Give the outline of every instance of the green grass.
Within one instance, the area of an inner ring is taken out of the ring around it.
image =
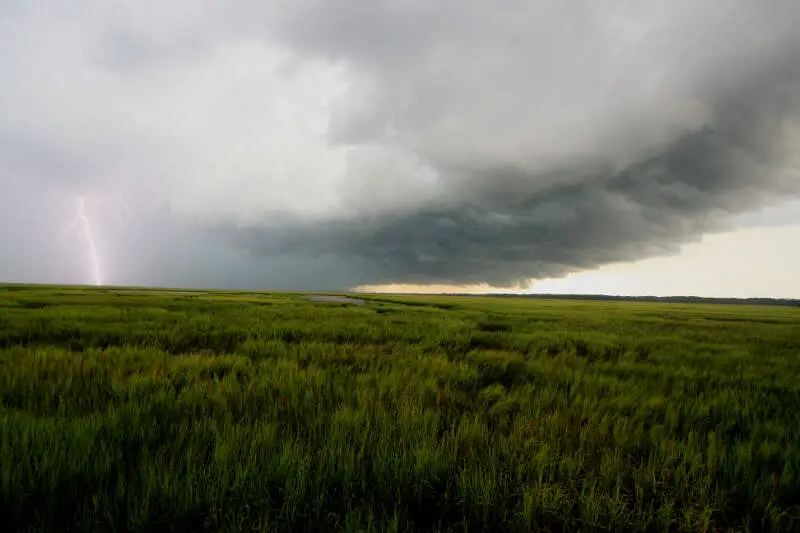
[[[115,293],[77,288],[0,286],[0,519],[5,531],[310,531],[800,531],[800,310],[793,308],[474,298],[367,296],[366,306],[311,303],[303,295],[218,292],[200,295]]]

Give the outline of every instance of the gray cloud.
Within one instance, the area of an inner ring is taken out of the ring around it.
[[[660,135],[670,124],[648,110],[648,122],[622,122],[603,151],[581,159],[581,152],[542,163],[520,151],[517,161],[492,146],[468,120],[508,111],[509,100],[518,117],[505,116],[500,128],[487,127],[487,134],[512,132],[508,143],[520,142],[525,129],[540,129],[523,101],[513,101],[520,86],[529,88],[538,68],[526,65],[524,53],[497,60],[516,69],[507,85],[495,85],[504,75],[476,83],[483,91],[458,102],[472,87],[466,84],[437,92],[411,57],[418,52],[412,45],[402,59],[381,49],[363,49],[352,38],[353,27],[339,36],[323,8],[306,45],[326,54],[333,50],[374,71],[391,97],[379,94],[372,121],[386,127],[392,122],[405,124],[407,146],[427,156],[427,164],[443,176],[446,201],[398,214],[369,216],[294,228],[252,228],[239,236],[244,245],[263,254],[321,251],[368,259],[375,267],[368,282],[487,283],[497,286],[524,284],[531,278],[551,277],[612,262],[639,259],[672,252],[706,232],[723,229],[729,216],[797,194],[800,184],[797,162],[797,121],[800,116],[800,43],[791,30],[800,10],[789,2],[753,10],[745,3],[729,3],[732,11],[685,25],[685,36],[653,34],[654,48],[662,52],[668,74],[678,75],[686,68],[686,78],[666,82],[682,87],[679,96],[700,108],[694,128],[677,128],[666,143]],[[363,117],[354,123],[346,113],[335,131],[338,140],[356,145],[368,139],[388,143],[375,124],[365,130]],[[410,95],[392,85],[398,63],[415,84],[432,89],[410,94],[423,109],[399,111],[389,106]],[[435,127],[448,119],[447,112],[464,112],[468,117],[454,119],[472,129],[450,131],[454,139],[436,139]],[[546,127],[558,127],[558,115],[570,116],[569,109],[555,109]],[[490,149],[476,158],[466,149],[483,141]],[[656,149],[635,144],[638,135],[655,140]],[[565,150],[575,148],[568,135],[554,139]],[[666,107],[684,104],[677,98],[654,102]],[[596,52],[579,46],[570,53],[587,52],[590,62]],[[639,71],[621,73],[634,85]],[[620,103],[608,100],[614,118]],[[374,3],[359,16],[374,15]],[[482,55],[466,69],[479,68]],[[332,26],[321,29],[317,25],[329,19]],[[394,20],[393,9],[381,14]],[[561,68],[557,61],[543,70]],[[554,86],[569,93],[574,88]],[[392,65],[382,72],[384,60]],[[429,106],[422,100],[435,98]],[[720,35],[707,35],[714,28]],[[662,50],[669,43],[675,50]]]
[[[411,214],[367,218],[277,230],[254,229],[240,233],[244,245],[268,255],[314,251],[364,258],[376,265],[368,282],[444,282],[469,284],[487,282],[493,286],[522,285],[530,278],[551,277],[612,262],[634,260],[676,251],[680,245],[699,237],[705,231],[722,229],[726,215],[766,201],[780,186],[793,187],[793,183],[780,184],[766,170],[758,168],[757,155],[730,144],[738,132],[716,131],[709,128],[684,136],[663,153],[611,175],[592,176],[585,181],[552,187],[497,204],[484,195],[447,207],[428,208]],[[519,185],[536,176],[511,174]],[[509,174],[499,170],[495,174],[508,179]],[[775,187],[764,191],[765,182]]]
[[[35,9],[19,2],[0,8],[0,71],[8,86],[0,95],[0,190],[8,191],[0,247],[20,250],[0,263],[0,277],[11,279],[35,271],[37,280],[80,280],[86,265],[63,259],[81,245],[77,239],[55,242],[51,230],[67,217],[73,197],[120,195],[133,213],[124,227],[108,223],[109,213],[98,212],[107,266],[115,283],[240,287],[331,288],[383,282],[524,284],[526,280],[669,253],[709,232],[729,227],[734,216],[797,198],[800,190],[800,6],[789,0],[757,4],[746,0],[632,2],[477,2],[303,0],[289,3],[199,2],[189,9],[145,1],[125,9],[89,2],[66,13]]]

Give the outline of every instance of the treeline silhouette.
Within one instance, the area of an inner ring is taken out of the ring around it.
[[[502,298],[550,299],[569,300],[618,301],[663,302],[680,303],[717,304],[744,305],[766,305],[796,307],[800,307],[800,299],[752,298],[723,298],[688,296],[670,296],[666,297],[652,296],[628,296],[593,294],[510,294],[500,293],[481,295]],[[467,296],[466,294],[452,294],[458,296]],[[475,296],[473,293],[468,296]]]

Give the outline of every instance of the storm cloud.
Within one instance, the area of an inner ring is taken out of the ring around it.
[[[436,283],[511,286],[611,263],[668,254],[710,232],[726,229],[737,216],[799,198],[800,181],[800,5],[788,0],[760,3],[745,0],[632,2],[479,1],[304,0],[284,4],[195,2],[190,7],[86,2],[73,10],[10,2],[0,8],[0,73],[6,86],[0,94],[0,190],[7,191],[0,248],[6,250],[0,275],[13,280],[34,269],[41,280],[79,279],[82,266],[64,258],[79,245],[76,238],[57,246],[52,236],[75,197],[120,198],[129,211],[124,225],[109,223],[107,214],[97,213],[109,276],[117,283],[323,289],[382,283]]]

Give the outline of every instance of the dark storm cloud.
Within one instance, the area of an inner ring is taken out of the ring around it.
[[[611,262],[634,260],[676,251],[680,245],[700,236],[703,232],[722,228],[725,216],[766,200],[781,186],[759,166],[757,155],[733,144],[736,132],[716,131],[710,128],[681,137],[664,153],[609,176],[590,176],[585,181],[550,188],[498,205],[481,197],[447,207],[428,208],[411,214],[366,218],[275,231],[256,229],[239,235],[243,244],[268,255],[309,252],[329,253],[370,260],[375,267],[366,283],[407,282],[488,283],[493,286],[520,285],[531,278],[556,277],[575,270],[590,268]],[[534,177],[515,175],[523,182]],[[774,187],[763,190],[766,182]]]
[[[742,3],[730,5],[741,9],[717,22],[750,24],[744,30],[717,26],[716,30],[740,41],[727,43],[723,37],[699,35],[702,24],[686,28],[688,43],[715,45],[718,49],[694,49],[676,41],[674,53],[688,55],[669,58],[694,76],[681,81],[708,112],[699,128],[679,132],[655,154],[643,155],[619,169],[601,157],[577,164],[565,162],[541,172],[498,159],[474,162],[464,153],[457,162],[434,151],[425,162],[442,174],[448,200],[398,214],[365,216],[307,226],[252,228],[237,235],[241,244],[260,254],[323,252],[368,260],[375,267],[364,282],[482,283],[498,286],[522,284],[532,278],[552,277],[617,261],[635,260],[677,251],[681,245],[699,238],[703,233],[724,228],[730,215],[798,195],[800,175],[796,166],[800,96],[800,42],[788,28],[798,20],[799,7],[789,3],[771,4],[753,12]],[[330,26],[308,37],[308,44],[324,51],[339,48],[342,54],[370,64],[385,60],[398,64],[397,51],[362,50],[346,31],[337,41]],[[711,57],[714,61],[704,62],[698,57]],[[717,67],[719,72],[702,72]]]

